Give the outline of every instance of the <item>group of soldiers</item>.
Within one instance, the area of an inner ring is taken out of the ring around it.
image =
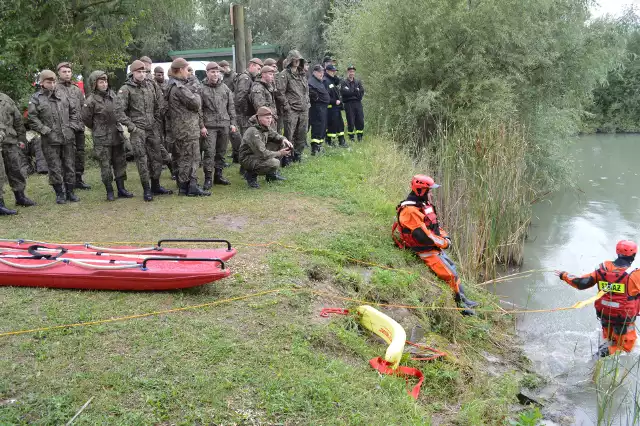
[[[362,83],[355,78],[355,67],[350,66],[345,80],[338,78],[335,63],[329,58],[314,67],[309,76],[307,61],[294,49],[283,62],[283,70],[278,73],[277,60],[252,58],[245,72],[233,73],[227,61],[211,62],[206,66],[206,78],[200,82],[185,59],[177,58],[171,64],[166,77],[163,67],[153,68],[152,60],[145,55],[131,64],[127,81],[116,93],[110,88],[107,73],[99,70],[92,72],[85,85],[88,96],[72,81],[72,65],[66,61],[57,65],[57,74],[50,70],[42,70],[39,75],[40,89],[29,99],[27,127],[40,135],[42,152],[48,169],[49,182],[55,192],[57,204],[80,201],[74,189],[91,189],[83,180],[85,161],[85,126],[91,130],[95,155],[100,165],[101,177],[109,201],[134,197],[125,187],[126,163],[125,142],[129,140],[139,174],[145,201],[152,201],[154,196],[174,193],[160,184],[161,171],[167,166],[182,195],[192,196],[208,196],[213,185],[230,185],[223,173],[227,148],[231,141],[233,163],[240,163],[240,169],[250,188],[259,188],[257,177],[265,174],[267,182],[285,180],[279,173],[280,168],[301,160],[307,143],[307,132],[311,129],[311,154],[316,156],[324,142],[331,146],[337,138],[339,146],[347,147],[341,110],[346,110],[350,140],[363,139],[364,123],[361,100],[365,93]],[[17,213],[5,206],[2,191],[6,177],[15,195],[16,205],[26,206],[36,205],[25,195],[26,175],[23,152],[26,146],[26,132],[19,109],[9,97],[0,93],[0,216]],[[198,183],[196,174],[201,165],[205,176],[202,188]]]

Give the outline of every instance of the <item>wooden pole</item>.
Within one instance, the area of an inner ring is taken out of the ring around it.
[[[246,54],[245,28],[244,11],[244,6],[235,4],[232,7],[232,14],[234,34],[234,38],[236,58],[236,72],[240,73],[245,71],[247,65]]]
[[[252,35],[251,30],[249,27],[245,27],[245,51],[247,63],[248,64],[251,58],[252,59],[253,58],[252,49]]]

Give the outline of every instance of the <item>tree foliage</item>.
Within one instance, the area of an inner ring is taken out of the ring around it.
[[[394,131],[401,139],[425,141],[434,129],[443,123],[480,123],[487,120],[502,122],[518,121],[526,126],[533,147],[529,160],[531,172],[541,184],[551,185],[561,177],[558,158],[562,145],[577,129],[584,109],[590,104],[592,89],[606,78],[607,72],[618,63],[623,51],[623,37],[610,22],[603,20],[589,21],[590,0],[499,0],[491,1],[469,0],[421,0],[409,2],[397,2],[390,0],[362,0],[357,7],[343,8],[336,12],[336,18],[328,30],[329,47],[337,52],[341,63],[355,63],[368,88],[368,109],[382,128]]]
[[[591,114],[585,123],[585,129],[589,131],[614,132],[640,132],[640,16],[635,8],[631,8],[616,22],[620,29],[626,35],[627,45],[624,60],[620,66],[610,71],[606,82],[594,89],[594,103],[589,110]]]

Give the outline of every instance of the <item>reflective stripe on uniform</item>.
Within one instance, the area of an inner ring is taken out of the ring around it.
[[[314,143],[322,143],[325,141],[322,139],[311,139],[311,142]]]
[[[331,109],[333,107],[330,103],[327,108]]]
[[[345,134],[344,130],[343,132],[341,132],[337,133],[337,136],[344,136]]]
[[[327,133],[326,136],[332,138],[338,137],[337,136],[337,134],[333,133]]]
[[[358,134],[362,134],[365,132],[362,130],[356,130],[355,133]]]
[[[621,305],[617,302],[610,301],[606,300],[601,300],[602,305],[614,308],[619,308],[620,306]]]

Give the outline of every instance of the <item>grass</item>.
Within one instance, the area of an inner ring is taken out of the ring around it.
[[[407,396],[404,379],[379,375],[368,366],[368,359],[384,354],[385,346],[359,327],[354,317],[319,318],[321,307],[356,307],[335,296],[411,305],[454,306],[449,289],[434,279],[416,258],[393,247],[389,234],[397,203],[406,195],[409,177],[416,172],[410,160],[384,139],[374,138],[347,150],[335,149],[282,172],[290,179],[283,184],[263,185],[260,191],[249,191],[234,166],[226,171],[233,185],[214,188],[212,197],[192,198],[165,196],[144,204],[134,165],[130,162],[128,186],[137,196],[133,199],[106,203],[96,167],[88,170],[85,179],[95,187],[79,193],[81,203],[58,206],[44,176],[30,176],[26,193],[40,205],[0,220],[2,238],[25,238],[48,241],[150,241],[173,237],[223,237],[238,245],[239,254],[228,263],[234,275],[213,284],[185,291],[145,293],[99,292],[0,287],[0,332],[109,318],[198,304],[265,290],[287,287],[323,291],[324,296],[292,291],[190,311],[93,326],[57,330],[0,338],[0,424],[64,425],[91,396],[95,398],[73,424],[305,424],[324,425],[347,424],[455,424],[460,425],[503,424],[510,418],[520,373],[520,354],[510,333],[511,319],[491,313],[465,319],[453,311],[384,309],[409,330],[414,324],[424,328],[428,342],[451,354],[448,360],[424,364],[407,359],[404,364],[421,368],[426,378],[420,398],[416,402]],[[485,368],[486,353],[501,357],[508,367],[504,374],[490,375]],[[469,285],[469,291],[491,309],[495,299]],[[296,250],[276,245],[262,246],[272,240],[306,249]],[[173,187],[165,172],[163,185]]]

